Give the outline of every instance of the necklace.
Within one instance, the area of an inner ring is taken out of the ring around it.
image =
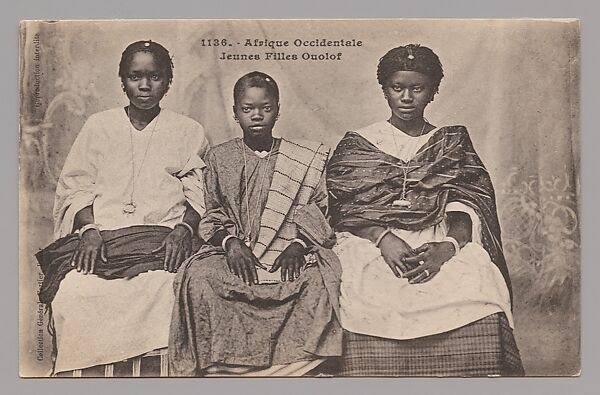
[[[242,148],[244,164],[244,171],[245,193],[245,197],[247,209],[247,219],[248,229],[245,236],[244,243],[250,248],[252,239],[251,235],[252,229],[256,216],[251,219],[250,216],[250,212],[248,188],[247,163],[245,143],[242,138]],[[261,201],[264,184],[265,177],[267,172],[264,172],[262,178],[257,202],[256,207],[256,211],[258,211]],[[267,158],[267,166],[268,168],[275,141],[275,140],[273,137],[271,146]]]
[[[402,190],[400,198],[392,202],[392,206],[397,207],[405,208],[409,208],[413,205],[407,198],[407,192],[406,188],[407,184],[407,175],[412,163],[413,157],[411,157],[407,163],[402,165],[403,178],[402,185]],[[396,148],[397,153],[399,150],[398,145],[396,139],[396,133],[390,119],[388,120]],[[423,135],[427,122],[424,118],[423,120],[424,122],[420,132],[416,139],[414,144],[418,144],[419,138]]]
[[[123,210],[122,210],[125,215],[132,215],[136,210],[137,206],[134,200],[135,182],[139,177],[149,149],[155,131],[159,120],[160,112],[156,117],[154,125],[141,162],[138,170],[136,175],[135,169],[134,148],[133,135],[132,124],[131,119],[129,113],[129,109],[126,110],[129,122],[129,127],[131,147],[132,180],[132,184],[129,202],[124,204]]]

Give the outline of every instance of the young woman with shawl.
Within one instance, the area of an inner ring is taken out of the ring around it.
[[[341,354],[342,331],[338,321],[339,277],[339,262],[331,250],[335,237],[324,216],[327,208],[327,196],[324,171],[330,149],[318,142],[273,137],[272,130],[279,115],[279,89],[272,77],[260,72],[252,72],[240,78],[234,86],[234,116],[243,131],[243,138],[236,138],[214,147],[207,153],[205,170],[206,212],[200,223],[199,233],[207,242],[198,253],[183,265],[176,278],[176,297],[169,343],[169,372],[175,376],[234,375],[257,376],[301,376],[319,365],[325,358]]]
[[[330,195],[331,220],[338,237],[337,253],[342,264],[341,317],[346,336],[341,375],[426,376],[454,376],[521,375],[523,370],[512,332],[511,285],[503,254],[493,188],[489,174],[475,151],[466,128],[462,126],[434,127],[423,117],[425,108],[437,92],[444,71],[436,54],[427,47],[412,44],[392,49],[380,60],[377,71],[378,79],[391,112],[389,119],[346,134],[337,147],[328,165],[327,184]]]

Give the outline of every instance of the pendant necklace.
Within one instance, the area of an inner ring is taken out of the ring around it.
[[[137,206],[134,200],[135,181],[139,178],[144,163],[150,146],[152,141],[153,136],[157,126],[160,114],[161,113],[157,114],[154,125],[141,162],[138,170],[136,175],[135,169],[134,148],[133,136],[132,123],[129,112],[129,107],[126,112],[128,117],[129,123],[129,127],[131,147],[132,180],[132,184],[130,197],[129,202],[124,204],[123,211],[124,215],[132,215],[136,210]]]
[[[251,237],[252,227],[257,216],[254,216],[251,220],[250,213],[248,186],[247,166],[246,149],[246,145],[242,138],[242,148],[244,164],[245,197],[247,210],[247,219],[248,229],[245,236],[244,241],[247,247],[251,248],[251,243],[252,239]],[[265,177],[268,172],[266,170],[263,174],[257,202],[256,207],[256,211],[258,212],[261,201],[264,185]],[[272,138],[272,143],[267,158],[267,168],[268,168],[271,156],[274,146],[275,142],[275,138]]]
[[[402,191],[399,199],[393,201],[392,204],[393,207],[409,208],[413,205],[407,198],[407,192],[406,188],[407,184],[407,178],[408,172],[412,163],[413,158],[412,156],[406,164],[403,163],[401,167],[403,172]],[[395,128],[392,124],[391,120],[392,119],[388,120],[396,148],[397,155],[399,151],[398,145],[396,139],[396,131],[393,129]],[[423,117],[423,125],[419,134],[415,140],[416,142],[413,144],[418,144],[419,138],[423,135],[427,122]]]

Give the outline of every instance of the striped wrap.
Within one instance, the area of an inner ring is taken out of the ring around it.
[[[330,149],[321,143],[303,140],[297,140],[293,141],[282,139],[271,185],[269,190],[267,202],[261,218],[260,233],[253,251],[260,261],[267,265],[271,265],[280,254],[297,235],[297,229],[293,219],[297,211],[308,203],[323,174]]]

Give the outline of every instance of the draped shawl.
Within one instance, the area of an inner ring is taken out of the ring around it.
[[[164,249],[157,252],[151,252],[160,246],[172,229],[166,226],[150,225],[141,225],[111,230],[104,230],[100,232],[104,241],[107,252],[107,263],[98,260],[94,269],[94,275],[107,280],[133,277],[145,272],[155,270],[163,270],[165,253]],[[58,291],[61,282],[74,267],[70,265],[71,258],[78,247],[81,238],[76,234],[70,234],[57,240],[38,252],[36,256],[44,277],[38,296],[41,303],[50,304]],[[196,251],[200,245],[199,239],[194,236],[192,250]]]
[[[512,295],[508,271],[503,253],[500,228],[496,210],[495,195],[490,176],[474,148],[466,128],[462,126],[447,126],[437,130],[410,161],[405,161],[383,152],[357,132],[348,132],[336,147],[327,169],[327,183],[330,199],[331,224],[337,232],[372,226],[389,227],[417,231],[439,224],[444,218],[446,205],[451,202],[460,202],[475,210],[481,222],[482,244],[502,274]],[[400,207],[392,205],[395,200],[401,199],[403,184],[406,184],[406,197],[411,203],[411,207]]]

